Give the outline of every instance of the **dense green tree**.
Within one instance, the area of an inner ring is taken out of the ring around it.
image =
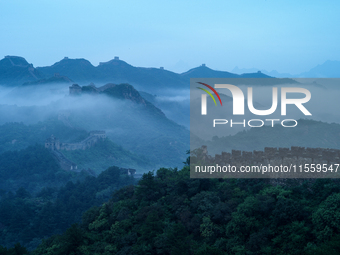
[[[339,222],[340,192],[337,180],[288,180],[282,185],[273,185],[268,180],[226,179],[190,179],[189,167],[185,166],[182,170],[161,168],[156,172],[150,172],[144,175],[137,185],[129,185],[115,191],[109,200],[103,204],[84,203],[86,201],[95,201],[98,197],[107,198],[102,192],[107,189],[107,185],[117,183],[117,177],[121,183],[128,184],[127,179],[119,174],[117,168],[110,168],[98,178],[89,177],[83,182],[69,183],[58,191],[54,202],[45,203],[41,211],[41,233],[48,230],[43,227],[55,228],[60,225],[67,226],[65,219],[72,218],[66,208],[75,210],[79,207],[95,205],[83,214],[81,223],[70,228],[63,234],[46,239],[32,254],[178,254],[245,254],[249,255],[268,254],[338,254],[340,250],[339,246],[340,226]],[[16,200],[16,206],[24,206],[26,201],[31,201],[34,197],[27,196],[25,191],[22,189],[15,194],[5,193],[0,202],[13,209],[12,200]],[[8,212],[0,207],[0,216],[13,217]],[[52,198],[51,191],[45,190],[41,195]],[[48,216],[54,213],[59,214],[55,219]],[[24,215],[13,214],[18,220]]]
[[[121,187],[135,183],[134,178],[123,173],[121,168],[117,167],[111,167],[97,177],[89,176],[82,181],[72,182],[70,181],[60,188],[45,188],[35,195],[33,195],[23,188],[19,188],[14,194],[11,192],[4,192],[0,199],[0,238],[0,244],[10,247],[19,241],[30,249],[35,248],[43,238],[63,232],[74,223],[80,223],[83,212],[92,207],[83,217],[84,222],[92,223],[96,219],[99,205],[109,199],[114,191]],[[71,234],[84,229],[75,225],[68,232],[70,236],[77,236]],[[65,250],[73,252],[73,246],[77,246],[77,241],[72,242]],[[120,219],[123,219],[127,211],[121,213]]]

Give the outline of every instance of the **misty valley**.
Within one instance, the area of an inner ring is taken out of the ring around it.
[[[135,67],[117,58],[93,66],[88,60],[65,58],[53,65],[35,68],[22,57],[6,56],[0,63],[0,254],[255,254],[322,254],[340,250],[340,184],[338,179],[287,179],[277,182],[266,179],[200,179],[190,178],[190,160],[193,149],[206,145],[211,158],[222,152],[264,150],[268,147],[276,148],[297,146],[312,148],[340,149],[339,88],[332,83],[325,84],[320,80],[308,85],[312,96],[317,94],[324,102],[327,112],[319,107],[320,103],[312,100],[306,106],[313,116],[301,116],[299,109],[287,108],[298,124],[287,129],[289,122],[267,121],[255,126],[255,117],[247,108],[242,118],[253,120],[250,125],[238,125],[233,129],[225,120],[231,120],[232,115],[216,108],[212,101],[208,101],[206,107],[216,126],[214,135],[206,131],[211,122],[201,124],[193,118],[201,115],[200,100],[190,102],[190,78],[231,78],[238,82],[241,89],[245,91],[247,78],[272,78],[260,72],[239,75],[227,72],[213,70],[203,65],[180,74],[157,68]],[[272,103],[265,95],[270,95],[270,83],[263,85],[254,84],[254,107],[258,109],[269,109]],[[295,86],[297,81],[290,79],[274,79],[276,87]],[[224,105],[232,109],[233,101],[229,93],[220,95]],[[274,113],[266,119],[275,120],[281,117]],[[194,125],[201,128],[190,129]]]

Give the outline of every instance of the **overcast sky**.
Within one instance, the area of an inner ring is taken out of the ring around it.
[[[340,60],[340,35],[339,31],[340,17],[340,1],[286,0],[192,1],[163,0],[157,1],[101,0],[97,1],[43,0],[0,0],[0,58],[6,55],[22,56],[35,66],[51,65],[66,56],[70,58],[84,58],[90,61],[93,65],[110,60],[115,56],[135,66],[150,67],[159,67],[178,72],[182,72],[204,63],[213,69],[231,71],[236,65],[240,68],[258,68],[294,74],[306,71],[328,60]]]

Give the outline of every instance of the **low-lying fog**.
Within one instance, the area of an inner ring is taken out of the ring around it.
[[[68,111],[86,112],[90,115],[96,115],[108,114],[109,117],[119,113],[119,109],[124,108],[122,101],[113,99],[103,95],[89,96],[83,95],[81,98],[69,96],[69,85],[65,84],[53,84],[51,85],[23,86],[14,88],[0,87],[0,125],[9,122],[22,122],[30,124],[47,119],[56,114],[64,114]],[[311,93],[311,98],[309,102],[303,104],[312,115],[306,117],[295,105],[287,105],[287,116],[281,116],[280,105],[281,87],[292,87],[292,85],[284,85],[278,86],[278,106],[276,111],[269,116],[258,116],[254,115],[248,111],[247,103],[245,101],[245,115],[236,117],[231,116],[233,101],[223,102],[227,108],[215,106],[208,96],[208,113],[215,118],[225,119],[229,120],[232,118],[236,121],[254,119],[294,119],[307,118],[332,123],[340,123],[340,99],[340,84],[339,79],[299,79],[300,84],[293,85],[293,87],[303,87],[308,89]],[[175,90],[167,89],[156,95],[150,95],[149,99],[141,93],[141,95],[151,102],[163,111],[168,118],[176,122],[189,128],[190,124],[190,91],[185,89],[181,90]],[[253,99],[255,108],[262,109],[269,109],[272,104],[272,87],[263,87],[253,86]],[[224,124],[215,128],[214,133],[217,129],[217,135],[227,135],[235,133],[245,128],[226,128]],[[195,101],[192,97],[192,108],[191,116],[194,124],[195,122],[195,115],[200,116],[200,98]],[[305,97],[302,94],[289,94],[287,98],[294,98]],[[226,89],[217,91],[230,97],[232,96],[229,90]],[[247,86],[240,86],[247,99]],[[139,118],[131,112],[130,119]],[[270,122],[264,122],[270,126]],[[125,116],[126,121],[130,120]],[[117,130],[122,128],[117,127]]]
[[[113,102],[117,101],[104,95],[89,96],[83,95],[79,101],[77,97],[69,96],[69,84],[50,84],[46,85],[24,86],[12,88],[0,86],[0,125],[9,122],[22,122],[26,124],[30,124],[45,120],[56,114],[65,112],[65,110],[82,110],[86,111],[95,110],[98,114],[105,109],[113,109]],[[189,90],[167,90],[157,95],[150,95],[154,98],[145,98],[162,110],[168,118],[176,122],[189,128],[189,115],[190,103],[189,99],[190,95]],[[118,100],[121,105],[122,100]]]
[[[56,85],[52,86],[33,86],[18,88],[11,90],[7,88],[0,88],[0,125],[9,122],[22,122],[25,124],[32,124],[51,119],[60,121],[65,125],[74,129],[82,129],[87,131],[98,130],[104,130],[109,138],[115,143],[130,151],[140,155],[147,155],[153,161],[158,164],[162,161],[165,165],[172,166],[176,166],[185,160],[185,153],[189,148],[189,131],[182,127],[167,119],[162,112],[147,104],[139,103],[134,102],[128,99],[121,100],[104,94],[83,94],[80,96],[69,95],[68,89],[68,85]]]

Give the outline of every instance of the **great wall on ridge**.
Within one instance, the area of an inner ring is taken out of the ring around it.
[[[76,164],[65,157],[63,153],[59,150],[76,150],[80,149],[84,150],[91,147],[100,140],[105,139],[106,135],[105,131],[91,131],[88,137],[82,141],[78,143],[62,143],[53,135],[50,136],[52,137],[47,138],[45,142],[45,148],[49,149],[58,162],[60,166],[63,170],[75,171],[79,171]]]

